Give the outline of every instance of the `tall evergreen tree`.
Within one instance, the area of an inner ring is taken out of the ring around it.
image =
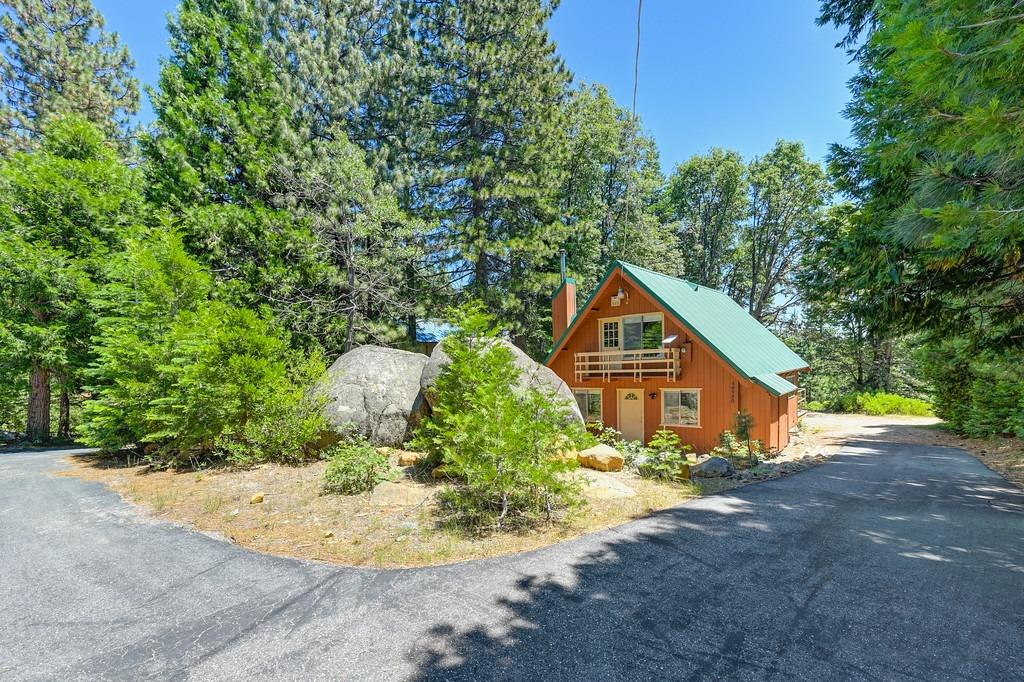
[[[937,412],[958,428],[975,433],[1024,430],[1015,418],[1024,402],[1024,385],[1015,374],[1024,347],[1024,258],[1024,195],[1021,114],[1024,102],[1018,83],[1024,70],[1024,26],[1016,3],[967,3],[944,0],[883,1],[827,0],[818,20],[848,27],[847,45],[864,40],[854,52],[859,66],[846,114],[852,123],[853,144],[834,147],[830,161],[840,187],[859,203],[858,230],[871,238],[862,241],[876,246],[851,253],[849,276],[854,285],[875,295],[875,318],[897,329],[925,331],[928,375],[936,384]],[[878,277],[880,257],[884,259],[884,277]]]
[[[415,108],[404,113],[413,124],[409,153],[416,176],[411,205],[437,229],[438,259],[444,263],[455,285],[486,301],[502,322],[512,328],[517,344],[537,350],[548,343],[545,325],[548,294],[555,284],[556,252],[568,233],[560,219],[557,202],[565,151],[563,104],[570,77],[544,27],[556,4],[542,0],[485,0],[469,3],[452,0],[411,2],[418,69],[412,86],[420,95]]]
[[[51,434],[51,386],[55,378],[59,383],[61,399],[59,432],[62,437],[70,437],[69,404],[71,395],[81,387],[81,373],[92,353],[89,341],[96,318],[88,300],[109,254],[118,249],[143,215],[141,189],[137,172],[127,167],[96,126],[79,117],[56,119],[44,132],[42,149],[29,153],[16,153],[0,164],[0,300],[6,313],[0,321],[0,337],[10,341],[2,346],[11,353],[2,364],[21,367],[31,377],[26,431],[31,440],[47,440]]]
[[[123,139],[128,135],[130,118],[137,112],[139,104],[138,85],[132,73],[134,63],[126,47],[121,45],[117,35],[105,31],[103,18],[88,0],[6,0],[0,3],[0,94],[0,154],[36,146],[48,120],[61,114],[77,114],[99,126],[110,139]]]

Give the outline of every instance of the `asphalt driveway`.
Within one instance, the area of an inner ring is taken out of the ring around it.
[[[445,679],[608,680],[612,679],[1019,680],[1024,674],[1024,496],[961,450],[887,443],[882,440],[853,442],[829,463],[795,476],[703,499],[628,525],[536,552],[446,567],[384,571],[341,568],[261,555],[174,525],[151,521],[100,485],[54,475],[68,452],[0,452],[0,679]]]

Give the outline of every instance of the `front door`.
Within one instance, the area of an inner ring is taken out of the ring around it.
[[[624,440],[639,441],[644,442],[644,411],[643,392],[639,389],[618,389],[618,428]]]

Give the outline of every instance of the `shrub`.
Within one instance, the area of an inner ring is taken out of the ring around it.
[[[330,458],[323,477],[322,494],[333,494],[352,495],[372,491],[379,483],[390,479],[390,464],[387,456],[379,452],[369,441],[361,437],[354,437],[331,447]]]
[[[741,440],[733,431],[725,430],[719,435],[720,445],[712,450],[710,454],[728,459],[735,464],[756,464],[765,454],[762,441],[756,440]]]
[[[568,447],[577,448],[588,439],[584,427],[570,420],[571,405],[548,392],[518,386],[519,371],[509,350],[497,342],[492,318],[476,303],[456,312],[458,332],[445,340],[445,350],[450,360],[437,379],[435,403],[431,417],[418,428],[415,445],[441,460],[454,480],[438,498],[453,522],[479,530],[502,529],[553,520],[555,513],[579,502],[579,482],[565,474],[578,464],[557,455]]]
[[[184,252],[179,237],[171,231],[156,230],[146,240],[133,243],[111,269],[111,284],[103,289],[96,305],[104,312],[96,341],[97,359],[91,369],[93,400],[85,402],[81,432],[85,443],[110,450],[133,446],[147,451],[150,461],[166,467],[220,460],[246,466],[263,461],[293,462],[317,457],[326,423],[308,388],[325,370],[321,356],[306,357],[290,348],[288,336],[265,315],[215,300],[211,277]]]
[[[843,395],[838,401],[836,407],[838,411],[852,413],[862,413],[872,415],[898,415],[929,416],[933,413],[930,403],[920,399],[907,397],[883,392],[854,392]]]
[[[665,428],[656,432],[653,438],[649,441],[645,458],[638,467],[638,473],[643,477],[679,481],[689,479],[686,453],[693,450],[689,445],[681,445],[679,435]]]
[[[816,412],[825,412],[828,408],[824,402],[815,400],[811,400],[813,401],[808,401],[805,405],[805,409]]]

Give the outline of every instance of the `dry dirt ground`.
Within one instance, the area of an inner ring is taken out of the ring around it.
[[[542,547],[625,522],[679,504],[695,497],[793,473],[826,460],[848,440],[880,440],[962,446],[991,468],[1020,482],[1024,477],[1021,448],[999,450],[999,442],[970,442],[943,432],[935,418],[816,414],[805,416],[800,433],[785,453],[747,480],[703,479],[699,486],[651,481],[625,471],[612,474],[580,470],[587,480],[587,506],[565,518],[564,523],[528,533],[474,537],[437,525],[433,495],[442,483],[413,477],[410,469],[393,482],[380,484],[372,495],[344,496],[319,494],[325,462],[298,467],[269,464],[248,470],[154,471],[145,466],[125,466],[123,462],[98,456],[68,457],[71,468],[63,473],[105,484],[159,518],[183,523],[258,551],[341,564],[386,567],[432,565],[507,554]],[[259,493],[264,497],[261,503],[250,502]]]

